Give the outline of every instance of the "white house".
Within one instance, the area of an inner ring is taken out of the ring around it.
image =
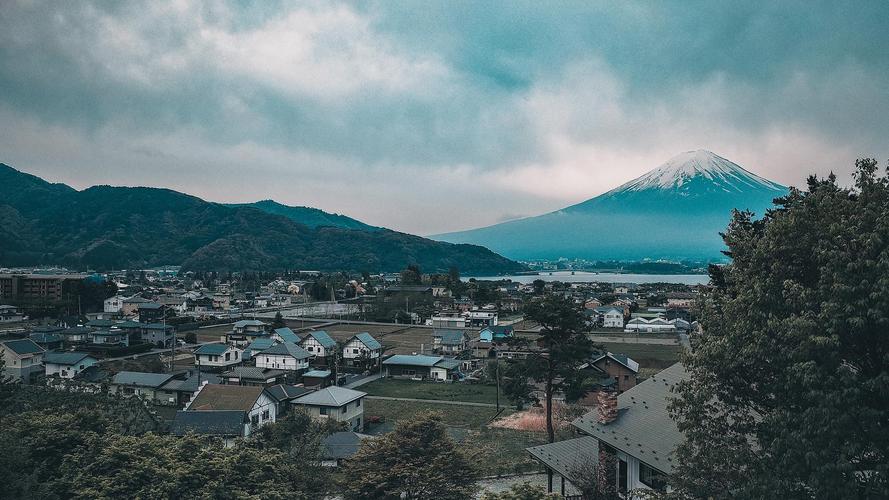
[[[629,332],[665,333],[676,332],[676,324],[660,317],[649,319],[638,317],[636,318],[632,318],[626,325],[624,331]]]
[[[121,312],[123,305],[124,297],[120,295],[115,295],[115,296],[105,299],[103,305],[103,311],[106,313],[116,314]]]
[[[307,370],[309,367],[309,360],[314,356],[296,344],[288,342],[276,344],[271,347],[253,355],[257,367],[262,368],[295,371]]]
[[[18,307],[10,305],[0,305],[0,323],[23,321],[24,317]]]
[[[666,293],[667,306],[671,308],[689,308],[694,307],[696,300],[696,294],[688,292],[672,292],[667,294]]]
[[[624,328],[624,313],[623,308],[619,308],[610,306],[602,306],[595,309],[601,321],[602,326],[606,328]]]
[[[293,406],[303,408],[311,416],[318,419],[329,419],[341,422],[348,422],[350,430],[360,432],[363,428],[364,423],[363,414],[364,409],[363,400],[367,393],[341,387],[333,386],[313,392],[292,401]]]
[[[320,330],[308,332],[299,345],[308,352],[316,356],[317,359],[322,359],[333,354],[336,347],[336,342],[328,335],[326,331]]]
[[[238,364],[242,361],[242,350],[236,347],[225,344],[203,344],[194,351],[195,359],[195,365],[200,367],[219,368],[227,367]]]
[[[241,320],[234,323],[232,330],[228,333],[226,339],[228,343],[241,347],[245,347],[258,337],[267,337],[271,334],[265,331],[267,324],[258,320]]]
[[[382,345],[367,332],[361,332],[352,337],[343,348],[342,356],[349,363],[353,365],[357,364],[362,360],[374,361],[380,358],[382,351]]]
[[[498,313],[494,311],[473,310],[468,312],[469,325],[474,327],[497,326],[498,324]]]
[[[8,340],[0,343],[0,354],[5,362],[5,368],[3,374],[23,383],[26,384],[33,382],[44,370],[41,364],[45,350],[30,339],[16,339],[14,340]]]
[[[46,353],[43,357],[43,361],[47,376],[57,376],[63,378],[71,379],[72,378],[87,368],[96,364],[98,360],[89,354],[80,352],[51,352]]]

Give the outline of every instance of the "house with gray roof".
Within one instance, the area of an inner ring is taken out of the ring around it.
[[[44,354],[43,361],[47,377],[54,376],[69,379],[73,378],[85,369],[95,365],[99,361],[95,357],[88,353],[73,351],[67,352],[51,351]]]
[[[321,465],[327,467],[336,467],[342,465],[342,462],[350,458],[357,453],[363,441],[374,438],[374,436],[350,431],[343,431],[331,434],[322,440],[321,447]]]
[[[463,330],[441,329],[435,329],[432,334],[432,347],[434,352],[452,355],[455,355],[467,349],[468,337]]]
[[[256,367],[290,371],[291,372],[300,372],[308,369],[310,360],[314,357],[312,353],[310,353],[295,343],[289,342],[285,342],[276,344],[269,348],[254,356]]]
[[[669,477],[677,465],[675,452],[684,437],[668,413],[668,406],[676,384],[689,378],[683,364],[677,363],[619,395],[615,392],[600,391],[598,409],[577,419],[571,424],[588,438],[583,441],[570,440],[574,443],[559,442],[528,448],[528,452],[546,467],[549,475],[549,491],[553,491],[553,478],[557,477],[564,484],[570,485],[579,479],[570,464],[585,460],[591,461],[610,460],[615,472],[608,478],[623,492],[641,489],[665,490],[669,488]]]
[[[215,437],[220,439],[225,447],[233,446],[237,438],[244,438],[248,423],[246,419],[246,412],[239,410],[184,411],[180,409],[176,414],[170,428],[170,434],[177,436],[184,436],[190,433]]]
[[[460,362],[453,359],[448,359],[441,356],[413,355],[393,355],[382,362],[386,377],[403,378],[439,380],[443,381],[452,380],[458,372]]]
[[[242,355],[243,351],[237,347],[231,345],[218,343],[202,344],[194,351],[195,361],[195,365],[204,370],[219,370],[240,364],[242,361]]]
[[[0,323],[15,322],[21,321],[25,318],[21,311],[17,306],[9,305],[0,305]]]
[[[165,388],[166,384],[177,376],[172,373],[155,373],[143,372],[123,371],[114,375],[109,386],[109,392],[113,394],[120,394],[126,396],[135,396],[161,404],[174,405],[178,404],[178,394]]]
[[[315,389],[288,384],[278,384],[265,388],[276,404],[278,409],[277,413],[279,417],[289,411],[291,401],[296,399],[313,391]]]
[[[220,374],[224,384],[233,385],[256,386],[270,386],[284,381],[286,373],[282,370],[270,369],[254,366],[236,366]]]
[[[244,348],[243,355],[244,360],[249,360],[255,355],[275,345],[276,341],[270,337],[261,337],[254,340]]]
[[[367,393],[341,387],[332,386],[307,394],[292,401],[292,405],[305,411],[315,419],[329,419],[341,422],[347,422],[351,430],[359,432],[363,429],[364,422],[363,415],[363,400]]]
[[[343,348],[342,355],[343,359],[350,365],[354,366],[363,365],[368,366],[377,364],[382,354],[382,344],[367,332],[361,332],[350,338]]]
[[[29,338],[45,350],[49,350],[60,349],[64,342],[64,337],[58,333],[37,332],[29,334]]]
[[[239,437],[249,437],[254,431],[263,426],[276,421],[277,415],[277,407],[273,398],[263,387],[231,385],[221,385],[204,383],[199,388],[193,399],[187,405],[184,412],[240,412],[242,425]],[[216,417],[187,415],[180,418],[193,422],[207,422]],[[232,427],[227,427],[225,432],[230,432],[233,427],[234,417],[230,416],[224,420]],[[174,424],[175,429],[181,424]]]
[[[4,375],[24,384],[29,384],[35,382],[40,376],[44,374],[44,367],[42,364],[42,360],[45,350],[32,340],[28,339],[18,339],[3,341],[0,345],[0,354],[5,362]]]
[[[234,323],[231,331],[226,334],[226,341],[230,344],[240,347],[245,347],[257,338],[269,337],[271,335],[266,330],[267,324],[259,320],[241,320]]]

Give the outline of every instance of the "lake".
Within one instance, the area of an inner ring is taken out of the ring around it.
[[[659,282],[692,285],[705,284],[709,283],[709,276],[705,274],[681,274],[677,275],[663,274],[598,273],[562,271],[554,271],[552,272],[541,272],[537,274],[508,275],[502,276],[471,277],[479,280],[501,280],[508,279],[521,284],[529,284],[536,280],[587,283],[593,282],[616,283],[655,283]],[[464,282],[470,277],[463,277]]]

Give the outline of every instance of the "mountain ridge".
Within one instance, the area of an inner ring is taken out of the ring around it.
[[[0,265],[21,266],[53,263],[72,267],[104,269],[137,268],[178,262],[187,270],[269,270],[302,269],[381,272],[400,270],[412,262],[429,271],[446,270],[455,265],[463,272],[507,272],[525,269],[522,265],[475,245],[441,243],[416,236],[384,229],[368,231],[326,227],[311,228],[281,215],[270,214],[251,206],[225,206],[166,188],[94,186],[79,191],[65,184],[54,184],[0,162]]]
[[[249,203],[225,204],[229,206],[246,206],[256,208],[270,214],[281,215],[311,228],[324,227],[335,227],[345,229],[356,229],[370,231],[376,231],[384,228],[370,225],[345,215],[325,211],[317,208],[305,206],[294,206],[286,205],[270,199]]]

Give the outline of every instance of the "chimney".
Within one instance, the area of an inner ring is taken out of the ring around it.
[[[598,412],[597,421],[601,424],[607,425],[616,420],[618,416],[617,405],[617,391],[601,390],[597,394]]]

